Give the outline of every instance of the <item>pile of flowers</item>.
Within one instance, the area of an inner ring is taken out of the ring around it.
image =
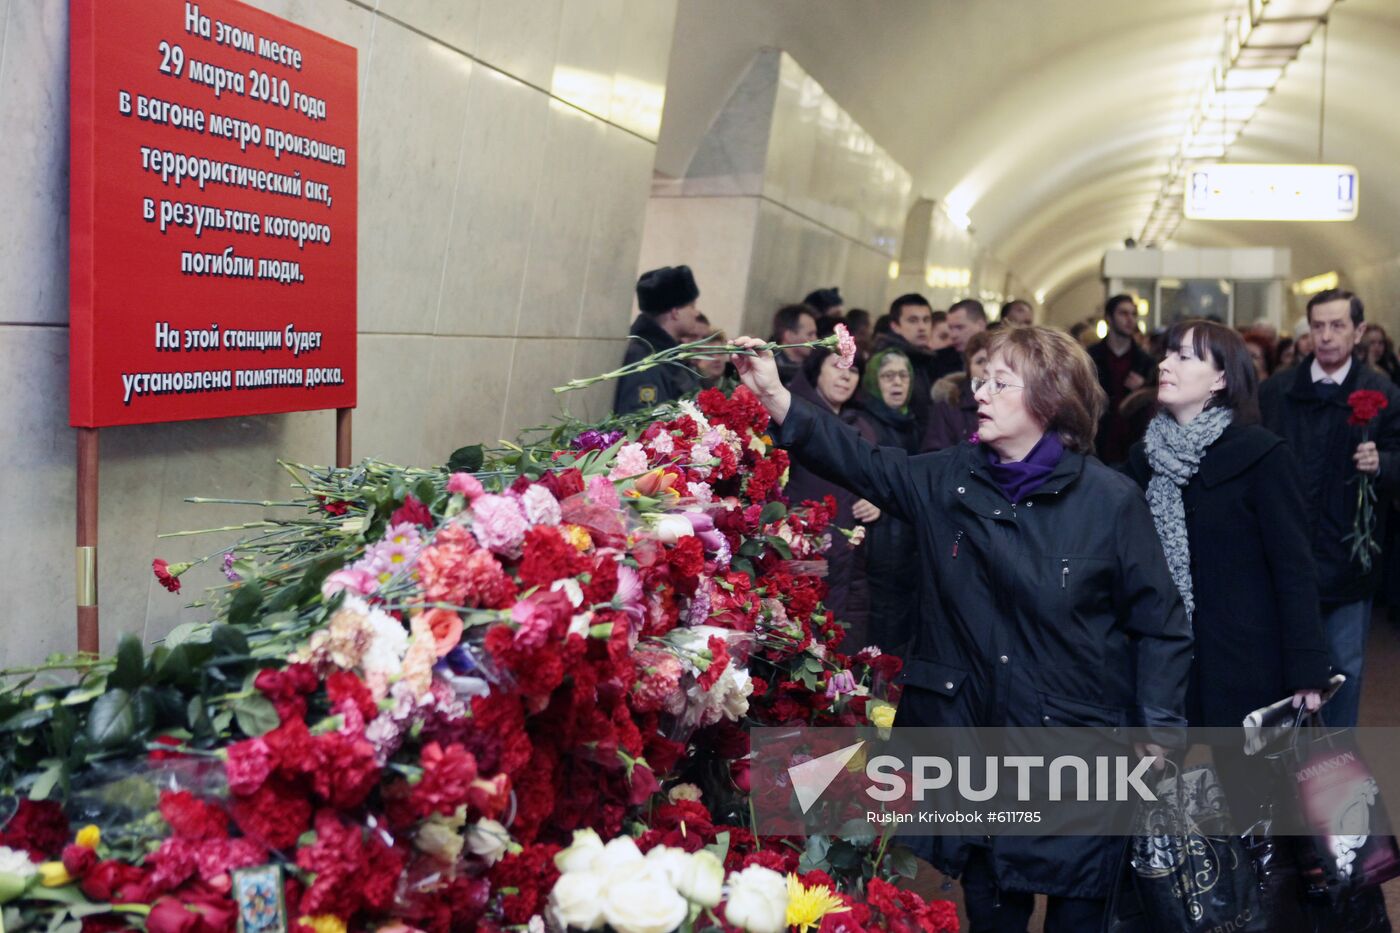
[[[248,523],[255,533],[237,548],[185,563],[154,562],[154,574],[173,592],[191,565],[218,560],[228,578],[212,622],[183,626],[149,654],[127,640],[112,659],[54,660],[0,691],[0,789],[17,794],[12,816],[0,797],[0,897],[7,930],[107,931],[139,926],[160,933],[231,932],[249,900],[238,891],[240,873],[274,865],[281,889],[258,903],[301,933],[528,929],[699,930],[956,931],[956,912],[893,884],[913,860],[889,840],[757,838],[751,830],[747,725],[890,723],[899,661],[871,647],[844,654],[845,628],[823,608],[822,554],[833,533],[834,502],[786,502],[787,455],[767,438],[767,412],[742,387],[729,394],[711,389],[632,425],[601,424],[540,445],[458,451],[449,470],[411,470],[368,463],[349,471],[292,468],[304,493],[295,518]],[[63,667],[79,677],[48,683],[41,676]]]

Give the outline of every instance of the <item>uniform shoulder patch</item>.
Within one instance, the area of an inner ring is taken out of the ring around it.
[[[657,391],[655,386],[651,385],[644,385],[639,387],[638,392],[638,397],[640,402],[650,405],[655,403],[657,399]]]

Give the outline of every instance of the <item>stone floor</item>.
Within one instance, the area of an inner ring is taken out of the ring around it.
[[[1369,641],[1363,687],[1360,722],[1362,726],[1400,726],[1400,639],[1400,625],[1389,622],[1383,609],[1378,609],[1375,614]],[[970,929],[961,901],[961,887],[922,861],[920,875],[910,886],[926,898],[952,899],[958,905],[961,928],[965,933]],[[1400,879],[1395,879],[1384,886],[1389,913],[1393,923],[1400,924]],[[1030,933],[1041,933],[1045,899],[1038,898],[1037,908],[1029,929]],[[1392,813],[1397,804],[1392,802]]]

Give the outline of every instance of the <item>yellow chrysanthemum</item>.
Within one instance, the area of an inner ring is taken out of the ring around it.
[[[318,933],[346,933],[347,928],[345,921],[334,915],[325,914],[312,917],[304,916],[300,918],[300,923],[310,926]]]
[[[99,827],[95,825],[89,824],[77,832],[75,839],[75,844],[82,847],[90,848],[95,850],[100,842],[101,834]]]
[[[823,917],[831,913],[849,912],[850,908],[841,901],[828,886],[817,884],[809,887],[802,885],[796,874],[791,873],[787,875],[788,889],[788,903],[786,919],[788,926],[797,928],[798,933],[806,933],[813,928],[819,926]]]

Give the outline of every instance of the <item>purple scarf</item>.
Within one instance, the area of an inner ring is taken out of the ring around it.
[[[994,451],[988,446],[986,450],[988,471],[1003,493],[1013,504],[1017,504],[1042,486],[1058,464],[1064,452],[1063,446],[1055,431],[1047,431],[1022,461],[1002,462]]]

